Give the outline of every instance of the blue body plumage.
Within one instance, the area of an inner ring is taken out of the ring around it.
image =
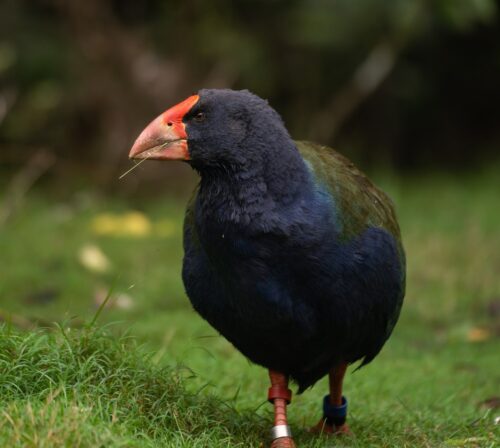
[[[253,362],[289,375],[297,382],[301,391],[313,384],[333,367],[343,362],[370,361],[376,356],[391,333],[398,317],[404,295],[405,261],[397,223],[390,200],[347,160],[329,148],[292,140],[277,113],[262,100],[246,91],[201,90],[199,101],[189,114],[205,113],[208,119],[199,124],[186,118],[192,166],[201,174],[201,181],[188,207],[185,221],[183,278],[187,293],[195,309],[239,350]]]

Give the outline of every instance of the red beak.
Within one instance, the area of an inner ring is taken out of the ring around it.
[[[142,132],[136,140],[129,154],[129,158],[134,159],[173,160],[189,160],[188,139],[185,123],[183,123],[183,118],[198,101],[200,96],[194,95],[169,109],[152,121]]]

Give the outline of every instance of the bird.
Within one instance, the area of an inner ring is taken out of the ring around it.
[[[158,116],[140,134],[129,153],[131,159],[186,162],[197,172],[200,180],[187,206],[183,230],[184,255],[182,273],[185,290],[194,309],[250,361],[268,369],[271,386],[268,391],[268,400],[274,407],[274,425],[271,430],[272,448],[295,447],[286,412],[292,396],[288,382],[296,383],[300,394],[323,377],[329,375],[329,394],[324,397],[322,405],[323,415],[312,431],[327,434],[344,434],[350,432],[347,422],[347,400],[343,393],[343,379],[349,365],[359,362],[358,369],[375,358],[391,334],[399,317],[405,292],[406,264],[399,226],[392,200],[349,160],[331,148],[306,141],[293,141],[279,113],[265,100],[247,90],[202,89]]]

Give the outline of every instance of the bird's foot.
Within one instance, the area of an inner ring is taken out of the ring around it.
[[[337,435],[353,435],[347,423],[338,426],[327,423],[325,419],[322,418],[317,424],[309,429],[309,432],[314,434]]]
[[[290,437],[283,437],[273,440],[273,441],[271,445],[271,448],[296,448],[296,446],[292,438]]]

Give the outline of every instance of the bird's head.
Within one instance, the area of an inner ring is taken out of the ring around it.
[[[254,162],[266,160],[266,152],[280,145],[280,140],[291,141],[289,136],[279,115],[262,99],[246,90],[236,91],[225,89],[203,89],[166,111],[155,119],[144,129],[135,142],[128,156],[133,159],[170,160],[180,160],[187,161],[195,168],[242,166]]]

